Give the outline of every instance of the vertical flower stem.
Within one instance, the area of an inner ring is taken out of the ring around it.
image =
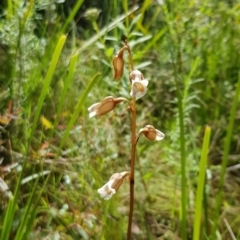
[[[136,145],[136,99],[134,96],[132,99],[132,109],[131,130],[132,137],[131,142],[131,168],[129,180],[130,184],[130,207],[129,214],[128,229],[127,240],[130,240],[131,238],[131,232],[132,222],[134,203],[134,167],[135,163]]]
[[[133,63],[132,56],[131,52],[130,47],[129,45],[125,45],[127,46],[127,51],[128,49],[130,63],[131,67],[131,71],[135,70],[134,69]]]
[[[125,40],[125,46],[123,47],[122,48],[119,53],[119,54],[123,52],[125,50],[127,50],[128,51],[130,64],[131,70],[132,72],[134,70],[133,59],[132,58],[131,49],[127,42],[127,40]]]

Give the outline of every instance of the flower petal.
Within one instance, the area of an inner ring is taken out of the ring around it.
[[[98,189],[98,192],[103,199],[107,200],[111,198],[113,194],[117,193],[116,192],[119,188],[123,182],[123,179],[130,174],[126,170],[125,172],[117,173],[115,173],[111,176],[109,181],[102,187]]]
[[[160,131],[156,129],[156,140],[159,141],[164,139],[165,135],[165,134]]]
[[[113,183],[112,182],[111,179],[109,182],[105,184],[102,188],[98,189],[98,192],[103,199],[107,200],[111,198],[113,194],[117,193],[115,192],[117,191],[109,186]]]
[[[133,81],[140,81],[144,79],[144,77],[142,73],[138,70],[133,70],[130,74],[130,80]]]
[[[96,103],[92,105],[88,108],[89,113],[90,112],[93,111],[97,109],[99,107],[100,103]]]
[[[93,111],[89,113],[89,117],[91,118],[97,115],[97,111]]]

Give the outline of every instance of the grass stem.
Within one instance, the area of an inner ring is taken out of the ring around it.
[[[227,130],[227,134],[225,140],[223,157],[221,169],[220,180],[216,201],[216,207],[214,223],[212,232],[211,239],[216,239],[216,235],[220,210],[222,202],[223,186],[224,186],[226,170],[228,162],[228,158],[233,132],[234,123],[236,116],[240,91],[240,71],[238,74],[238,81],[237,83],[235,95],[233,99],[232,106],[230,111],[230,115]]]

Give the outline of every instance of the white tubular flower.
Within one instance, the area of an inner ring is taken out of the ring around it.
[[[108,182],[102,187],[99,190],[98,188],[98,192],[103,199],[107,200],[111,198],[116,192],[119,188],[123,182],[123,179],[130,174],[126,171],[124,172],[118,173],[114,173],[110,178]]]
[[[130,94],[131,97],[136,97],[137,99],[140,98],[145,95],[147,91],[148,81],[149,80],[144,79],[144,77],[142,73],[138,70],[133,70],[130,74],[130,80],[132,84],[132,88]]]
[[[113,96],[109,96],[105,98],[100,102],[94,104],[88,108],[89,113],[89,117],[98,116],[100,116],[105,114],[113,110],[116,106],[119,103],[126,100],[125,98],[120,98],[122,97],[116,98],[111,97]]]
[[[147,90],[148,80],[140,80],[142,81],[134,80],[136,81],[132,81],[132,88],[130,94],[131,97],[136,97],[138,99],[142,97],[146,94]]]
[[[146,125],[145,127],[140,129],[138,133],[139,136],[142,132],[145,136],[145,137],[151,141],[159,141],[164,139],[165,135],[160,131],[156,129],[152,126],[150,125]]]

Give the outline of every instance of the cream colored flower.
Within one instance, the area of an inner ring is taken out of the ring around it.
[[[144,134],[146,138],[152,141],[159,141],[163,139],[164,139],[165,135],[160,131],[156,129],[152,126],[150,125],[146,125],[145,127],[140,129],[138,134],[138,138],[141,133],[143,133]]]
[[[107,200],[111,198],[113,194],[117,193],[116,192],[119,188],[123,182],[123,179],[130,174],[126,171],[124,172],[118,173],[114,173],[110,178],[109,180],[104,186],[99,189],[98,188],[98,192],[103,199]]]
[[[120,98],[114,98],[111,96],[107,96],[109,97],[104,98],[101,102],[93,104],[93,105],[88,108],[89,113],[89,117],[98,116],[104,115],[105,114],[111,111],[115,108],[117,104],[123,101],[127,101],[126,100],[125,98],[118,97]]]
[[[132,88],[130,94],[131,97],[136,97],[137,99],[142,97],[146,94],[147,90],[148,80],[140,80],[142,81],[134,80],[136,81],[132,81]]]
[[[130,74],[130,78],[132,85],[132,86],[130,94],[131,97],[136,97],[137,99],[140,98],[145,95],[147,91],[148,81],[149,80],[144,79],[144,77],[142,73],[138,70],[133,70]]]

